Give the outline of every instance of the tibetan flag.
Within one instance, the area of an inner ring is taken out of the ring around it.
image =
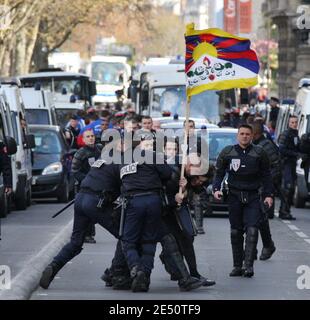
[[[253,86],[258,83],[259,64],[256,52],[250,49],[251,44],[249,39],[238,37],[219,29],[194,30],[194,23],[187,25],[185,37],[186,41],[186,64],[187,96],[198,94],[206,90],[224,90],[234,88],[245,88]]]

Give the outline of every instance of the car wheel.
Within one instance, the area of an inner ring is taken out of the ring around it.
[[[306,199],[302,198],[300,195],[298,188],[298,186],[296,186],[295,189],[294,200],[294,204],[295,208],[305,208]]]
[[[69,184],[67,179],[65,177],[65,179],[62,185],[59,190],[58,197],[57,195],[58,202],[63,203],[67,203],[69,200]]]
[[[9,211],[8,209],[8,205],[9,205],[7,196],[4,193],[2,197],[0,200],[0,218],[5,218],[7,215]]]
[[[27,193],[27,206],[31,206],[32,191],[30,186],[29,189]]]
[[[19,190],[15,195],[14,199],[15,205],[17,210],[25,210],[27,207],[27,192],[26,185],[24,184],[22,184],[19,189]]]

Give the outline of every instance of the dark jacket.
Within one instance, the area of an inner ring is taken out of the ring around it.
[[[221,190],[221,184],[226,173],[228,173],[228,185],[229,189],[233,189],[241,191],[258,191],[261,187],[263,197],[271,196],[273,192],[273,188],[270,169],[270,165],[267,153],[259,146],[251,144],[246,149],[242,149],[239,145],[228,146],[223,149],[218,157],[216,164],[216,175],[213,184],[213,192]]]
[[[293,129],[289,128],[282,133],[279,138],[279,148],[281,156],[282,161],[285,162],[287,161],[292,162],[296,164],[297,160],[299,156],[300,148],[300,140],[298,136],[298,130]]]
[[[162,188],[162,182],[165,182],[170,179],[172,172],[171,167],[164,162],[164,158],[159,154],[157,154],[151,151],[142,151],[141,154],[143,156],[149,156],[149,159],[153,159],[152,164],[148,164],[142,161],[129,164],[124,164],[120,165],[120,176],[122,183],[122,194],[127,195],[136,193],[140,193],[152,191],[160,191]],[[155,157],[159,157],[161,159],[157,159]],[[156,164],[156,159],[159,164]]]
[[[117,198],[120,194],[119,165],[115,164],[105,164],[103,160],[98,159],[92,166],[84,179],[81,184],[81,190],[90,190],[95,193],[100,193],[104,191],[109,192],[113,200]]]
[[[264,149],[268,156],[270,163],[271,174],[273,178],[277,177],[281,175],[281,159],[279,149],[277,145],[269,139],[262,135],[261,137],[253,142],[256,145],[260,146]]]
[[[9,156],[8,156],[6,152],[6,148],[3,142],[0,141],[0,174],[4,175],[3,176],[3,181],[4,187],[11,188],[12,188],[12,175],[11,160]]]
[[[102,149],[102,145],[98,144],[93,147],[86,146],[79,149],[75,154],[72,163],[72,172],[79,185],[82,181],[86,176],[89,171],[92,164],[100,157]]]

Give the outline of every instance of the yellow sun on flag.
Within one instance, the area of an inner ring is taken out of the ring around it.
[[[204,43],[200,43],[193,51],[193,57],[194,61],[198,61],[199,60],[201,56],[206,54],[210,56],[216,57],[218,56],[216,47],[213,46],[213,45],[206,42],[202,42]]]

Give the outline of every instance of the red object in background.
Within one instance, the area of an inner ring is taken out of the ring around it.
[[[237,32],[237,0],[224,0],[224,27],[225,31],[229,33],[236,34]]]
[[[248,34],[252,32],[252,0],[224,0],[224,27],[225,31],[234,34]]]
[[[238,0],[239,4],[239,32],[243,34],[248,34],[252,32],[252,1],[250,0]]]

